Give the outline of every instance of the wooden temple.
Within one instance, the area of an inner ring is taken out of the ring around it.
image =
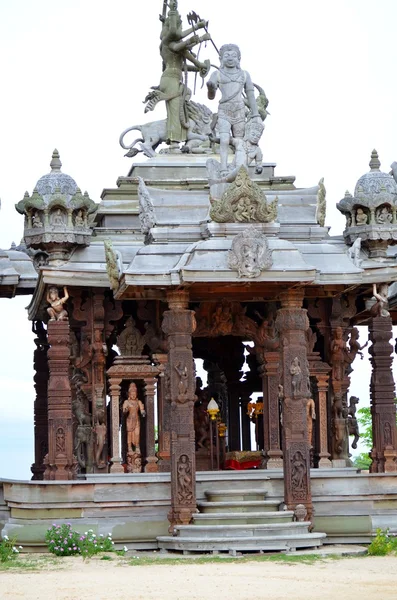
[[[392,174],[381,171],[377,152],[371,153],[370,170],[358,180],[354,195],[347,193],[337,206],[347,219],[343,236],[331,237],[325,224],[326,194],[323,180],[310,188],[296,188],[294,176],[278,176],[272,163],[235,163],[229,179],[214,176],[207,161],[222,158],[222,127],[217,142],[211,139],[205,152],[180,151],[170,142],[168,154],[144,147],[145,160],[133,160],[127,176],[119,177],[115,189],[104,189],[98,205],[63,171],[58,151],[54,151],[50,170],[16,206],[24,219],[24,240],[38,275],[28,313],[36,334],[34,356],[36,400],[34,405],[35,457],[32,469],[34,482],[114,481],[132,482],[169,473],[168,519],[171,532],[191,523],[197,510],[196,481],[200,472],[214,471],[212,482],[221,482],[225,469],[251,467],[265,478],[277,472],[283,483],[283,502],[301,523],[313,521],[312,477],[318,472],[351,472],[349,435],[357,437],[356,398],[349,398],[350,378],[360,347],[356,325],[368,326],[372,372],[370,390],[373,437],[370,474],[394,474],[397,470],[397,441],[394,379],[391,372],[393,309],[388,308],[388,284],[397,278],[397,184]],[[235,157],[240,145],[234,142]]]

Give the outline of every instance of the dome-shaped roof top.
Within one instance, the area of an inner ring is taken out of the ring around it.
[[[376,195],[381,194],[384,196],[384,201],[392,203],[397,201],[397,185],[392,175],[380,171],[381,164],[379,160],[377,151],[373,150],[371,154],[371,159],[369,165],[371,169],[369,172],[361,176],[357,182],[355,189],[354,195],[356,198],[375,199]]]
[[[41,196],[48,201],[48,196],[52,195],[56,191],[67,196],[73,196],[76,192],[78,188],[77,184],[71,176],[61,172],[61,168],[62,164],[60,160],[59,150],[55,149],[52,155],[52,159],[50,163],[51,171],[39,179],[35,187]]]

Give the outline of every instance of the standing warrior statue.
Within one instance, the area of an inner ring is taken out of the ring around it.
[[[243,139],[245,134],[246,120],[246,103],[250,111],[249,118],[262,123],[254,93],[254,87],[249,73],[240,68],[241,53],[239,47],[234,44],[225,44],[220,49],[220,69],[212,74],[207,84],[209,99],[214,99],[218,88],[220,89],[222,97],[219,103],[217,124],[219,132],[220,144],[221,176],[227,175],[227,159],[231,133],[234,138]],[[243,95],[244,91],[246,95],[246,101]]]
[[[140,420],[139,413],[145,418],[146,414],[143,403],[139,399],[137,393],[137,388],[135,383],[131,383],[129,387],[127,400],[124,401],[122,409],[123,413],[127,415],[126,421],[127,439],[127,452],[132,452],[134,451],[140,455]]]
[[[145,98],[146,105],[145,112],[153,110],[159,101],[165,100],[167,112],[167,141],[173,149],[178,147],[179,142],[183,142],[187,140],[188,118],[185,112],[185,101],[188,94],[187,83],[187,71],[199,72],[203,78],[208,74],[210,66],[209,61],[199,62],[191,49],[198,44],[211,39],[207,32],[200,38],[195,31],[206,28],[206,21],[199,21],[192,27],[186,30],[182,30],[182,22],[178,7],[177,0],[170,0],[168,15],[165,19],[165,12],[159,17],[162,22],[160,53],[163,60],[163,72],[159,86],[154,88]],[[186,77],[183,83],[183,73]],[[168,5],[165,1],[164,8]]]

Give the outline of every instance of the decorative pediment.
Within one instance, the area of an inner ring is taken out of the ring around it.
[[[276,220],[278,200],[277,196],[271,203],[268,203],[265,196],[258,185],[250,179],[247,169],[243,165],[239,170],[235,179],[226,190],[219,201],[211,197],[211,203],[210,216],[213,221],[218,223],[251,222],[270,223]]]
[[[248,228],[233,239],[232,246],[228,254],[228,264],[230,268],[238,271],[238,277],[247,278],[254,278],[259,277],[262,271],[271,267],[272,263],[272,254],[270,250],[266,236],[260,231],[256,229]]]

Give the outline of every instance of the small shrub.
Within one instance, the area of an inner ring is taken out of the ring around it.
[[[49,551],[58,556],[69,556],[81,553],[78,544],[79,534],[71,529],[71,524],[66,524],[58,525],[54,524],[48,530],[45,537]]]
[[[395,536],[391,536],[388,529],[384,530],[378,529],[375,537],[372,541],[368,548],[368,554],[372,556],[384,556],[397,551],[397,539]]]
[[[111,534],[108,534],[106,537],[102,534],[98,537],[94,534],[92,528],[83,534],[78,533],[72,529],[70,524],[58,525],[54,524],[48,530],[45,537],[47,544],[48,550],[52,553],[58,556],[82,555],[85,559],[101,552],[112,552],[114,545]]]
[[[16,539],[9,539],[6,534],[1,541],[0,539],[0,562],[4,563],[11,560],[17,556],[22,548],[22,546],[16,547]]]

